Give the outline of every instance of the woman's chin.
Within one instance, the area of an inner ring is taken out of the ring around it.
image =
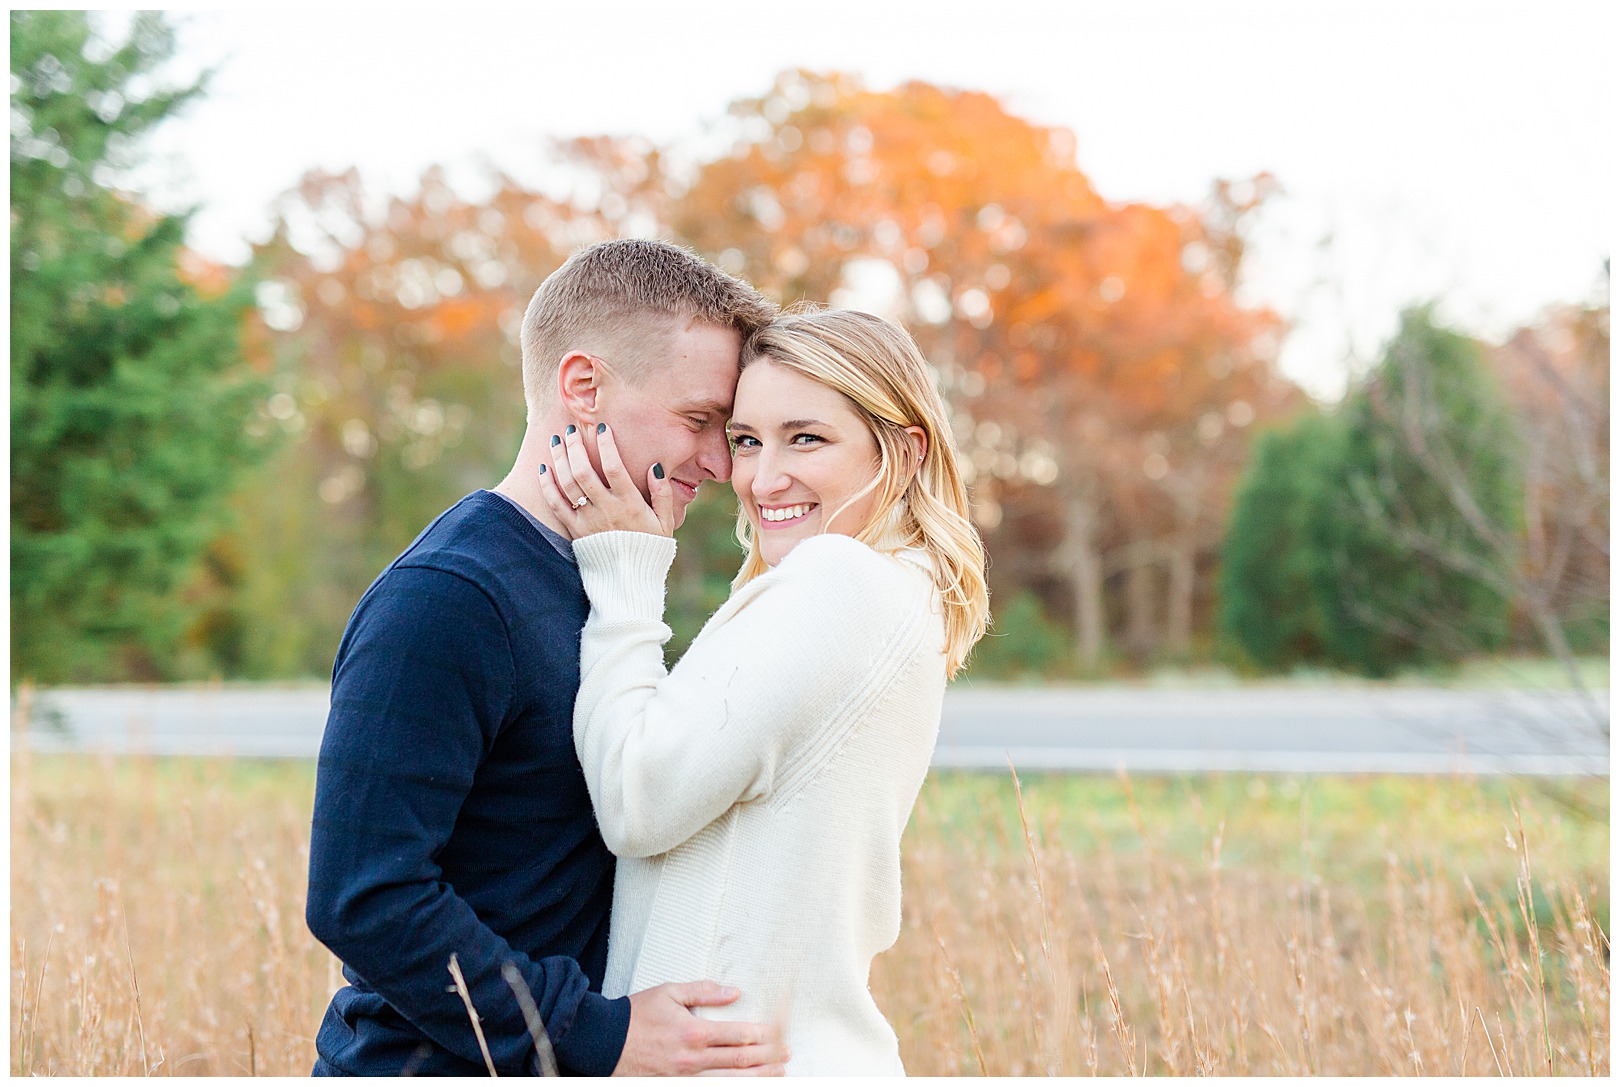
[[[766,539],[761,541],[761,556],[768,567],[775,567],[787,556],[799,541],[796,536],[788,539]]]

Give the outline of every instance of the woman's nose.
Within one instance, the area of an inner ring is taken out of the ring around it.
[[[755,472],[752,482],[752,492],[756,500],[763,500],[784,493],[791,481],[786,472],[782,471],[775,458],[769,453],[761,452],[756,459]]]

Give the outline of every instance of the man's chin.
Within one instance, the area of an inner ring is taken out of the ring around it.
[[[676,480],[671,480],[671,489],[674,505],[674,524],[677,529],[683,524],[690,505],[695,499],[697,492],[696,488]]]
[[[674,526],[677,530],[683,525],[692,500],[684,496],[681,488],[677,486],[674,490]]]

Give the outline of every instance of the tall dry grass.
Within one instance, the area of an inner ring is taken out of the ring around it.
[[[1390,842],[1381,886],[1372,894],[1336,879],[1332,856],[1314,854],[1308,826],[1301,828],[1307,868],[1287,877],[1265,865],[1228,869],[1222,854],[1231,827],[1210,826],[1204,856],[1189,859],[1164,849],[1165,829],[1148,825],[1131,799],[1131,781],[1120,779],[1137,830],[1129,853],[1100,841],[1088,852],[1065,848],[1056,809],[1034,809],[1019,796],[1017,825],[986,811],[973,837],[941,833],[925,791],[906,854],[905,924],[900,942],[874,967],[873,990],[899,1032],[907,1069],[912,1075],[1607,1075],[1609,1070],[1609,944],[1592,908],[1594,889],[1573,872],[1539,872],[1516,807],[1509,842],[1517,872],[1512,896],[1481,892],[1445,841]]]
[[[1134,820],[1125,834],[1076,841],[1074,803],[1026,782],[1021,805],[1002,783],[944,775],[929,782],[907,838],[904,934],[874,968],[873,990],[897,1029],[912,1074],[1608,1074],[1609,946],[1592,908],[1593,876],[1561,847],[1545,859],[1537,854],[1552,817],[1525,801],[1522,829],[1508,811],[1498,868],[1476,866],[1437,831],[1421,842],[1391,835],[1381,876],[1349,878],[1336,862],[1347,833],[1375,835],[1373,828],[1300,826],[1295,860],[1267,855],[1278,847],[1239,811],[1226,824],[1197,801],[1137,809],[1129,781],[1096,783],[1094,794],[1123,799]],[[335,963],[308,935],[301,923],[313,770],[308,764],[13,756],[12,771],[11,1071],[15,1074],[307,1074],[318,1017],[339,980]],[[1202,853],[1178,847],[1192,822]]]
[[[200,760],[171,761],[54,757],[41,767],[24,755],[13,756],[11,786],[11,1072],[16,1075],[304,1075],[313,1062],[313,1036],[328,995],[340,981],[335,960],[311,938],[302,922],[314,769],[290,780],[285,771],[258,776]]]

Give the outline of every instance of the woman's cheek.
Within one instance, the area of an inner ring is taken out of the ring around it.
[[[753,472],[748,464],[747,458],[738,456],[733,453],[730,482],[739,502],[745,510],[751,508],[749,498],[751,493]]]

